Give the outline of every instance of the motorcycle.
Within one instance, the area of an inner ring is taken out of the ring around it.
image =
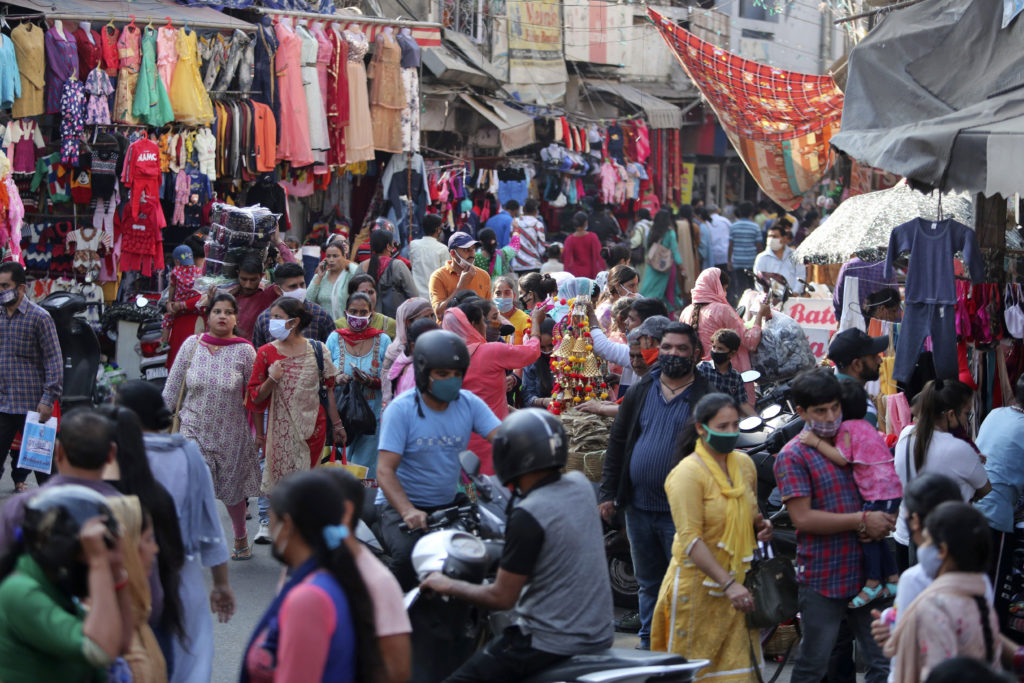
[[[49,313],[54,322],[63,358],[64,376],[61,403],[63,411],[100,402],[96,396],[97,380],[101,356],[99,339],[89,323],[77,315],[87,308],[88,302],[82,295],[70,292],[54,292],[38,304]]]
[[[478,608],[434,595],[424,595],[416,587],[406,595],[406,605],[414,624],[413,639],[413,662],[414,680],[434,681],[443,679],[490,639],[490,634],[502,632],[512,622],[510,613],[501,612],[488,615]],[[504,542],[501,538],[487,537],[497,530],[485,507],[459,506],[438,511],[427,517],[430,530],[414,545],[411,562],[421,580],[433,572],[441,572],[454,579],[476,583],[492,580],[496,573]],[[546,683],[578,681],[598,681],[634,683],[656,680],[668,683],[692,682],[695,673],[708,664],[708,660],[690,660],[678,655],[612,648],[598,653],[573,656],[526,679],[523,683]],[[479,459],[468,451],[459,455],[463,470],[476,487],[482,503],[491,503],[498,492],[489,480],[479,475]],[[434,616],[433,623],[451,633],[474,634],[475,641],[457,643],[434,631],[424,634],[416,630],[417,621],[421,622],[426,609]],[[426,643],[434,646],[421,658],[416,657]],[[416,610],[420,610],[420,620],[415,619]]]
[[[141,294],[135,299],[135,304],[138,308],[152,314],[149,318],[139,324],[136,334],[137,342],[135,349],[139,356],[139,369],[143,379],[154,384],[162,389],[168,376],[167,359],[166,349],[161,349],[162,321],[157,305]]]

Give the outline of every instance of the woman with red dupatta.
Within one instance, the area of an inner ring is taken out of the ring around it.
[[[380,417],[382,409],[382,369],[387,351],[392,341],[383,331],[370,325],[373,307],[370,297],[364,293],[356,292],[349,296],[345,316],[348,327],[339,329],[328,337],[326,344],[334,364],[342,374],[338,377],[340,383],[354,382],[358,384],[377,421],[378,429],[374,434],[352,434],[352,439],[345,448],[348,462],[368,467],[367,478],[375,480],[378,451]]]
[[[250,426],[249,414],[244,404],[245,390],[253,369],[256,351],[248,340],[236,336],[237,304],[233,296],[223,292],[214,297],[209,310],[209,332],[185,339],[170,372],[162,394],[166,405],[177,412],[180,420],[180,434],[198,444],[211,472],[216,497],[225,504],[231,518],[235,540],[232,558],[238,560],[249,559],[251,555],[245,526],[246,498],[258,495],[260,478],[257,443]]]

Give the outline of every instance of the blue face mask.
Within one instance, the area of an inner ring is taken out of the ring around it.
[[[940,557],[938,548],[932,544],[917,547],[917,560],[925,574],[931,579],[935,579],[943,563],[943,559]]]
[[[513,309],[514,301],[512,297],[498,297],[493,299],[495,305],[500,313],[508,313]]]
[[[454,376],[443,380],[431,379],[429,393],[438,400],[446,403],[450,403],[458,399],[460,395],[459,393],[462,387],[463,377]]]

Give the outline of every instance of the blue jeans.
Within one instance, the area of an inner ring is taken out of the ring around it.
[[[828,598],[804,585],[799,586],[799,605],[803,634],[790,680],[793,683],[820,683],[824,674],[828,669],[830,659],[844,616],[858,644],[867,667],[865,683],[886,683],[889,671],[889,662],[870,634],[870,606],[854,609],[848,607],[849,598]]]
[[[890,577],[899,573],[895,557],[891,551],[887,539],[861,544],[864,555],[866,579],[871,580],[877,580],[884,583]],[[899,509],[901,498],[889,500],[866,501],[863,507],[864,511],[882,511],[888,513],[895,514]]]
[[[649,646],[652,617],[662,582],[669,565],[675,529],[670,512],[651,512],[628,506],[625,515],[627,535],[629,540],[635,575],[639,586],[639,612],[641,623],[639,634],[642,645]]]

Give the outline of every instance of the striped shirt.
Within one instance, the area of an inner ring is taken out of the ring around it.
[[[748,220],[742,219],[733,223],[730,228],[730,242],[732,246],[732,263],[735,268],[752,268],[759,251],[759,245],[763,239],[762,232],[755,222]]]
[[[633,487],[632,505],[642,510],[654,512],[671,512],[664,486],[666,478],[676,463],[675,453],[678,437],[690,414],[689,394],[692,389],[692,384],[667,402],[661,392],[660,369],[656,368],[650,372],[657,374],[642,408],[638,421],[640,433],[636,440],[630,461],[630,477]]]
[[[537,270],[541,267],[545,250],[545,227],[542,221],[534,216],[522,216],[515,219],[512,225],[514,235],[519,235],[519,249],[513,263],[513,269],[518,272],[528,270]]]
[[[54,323],[49,314],[42,308],[23,297],[13,314],[8,314],[6,308],[0,308],[0,402],[0,413],[22,415],[37,408],[40,403],[50,406],[61,396],[63,383],[63,358]]]

